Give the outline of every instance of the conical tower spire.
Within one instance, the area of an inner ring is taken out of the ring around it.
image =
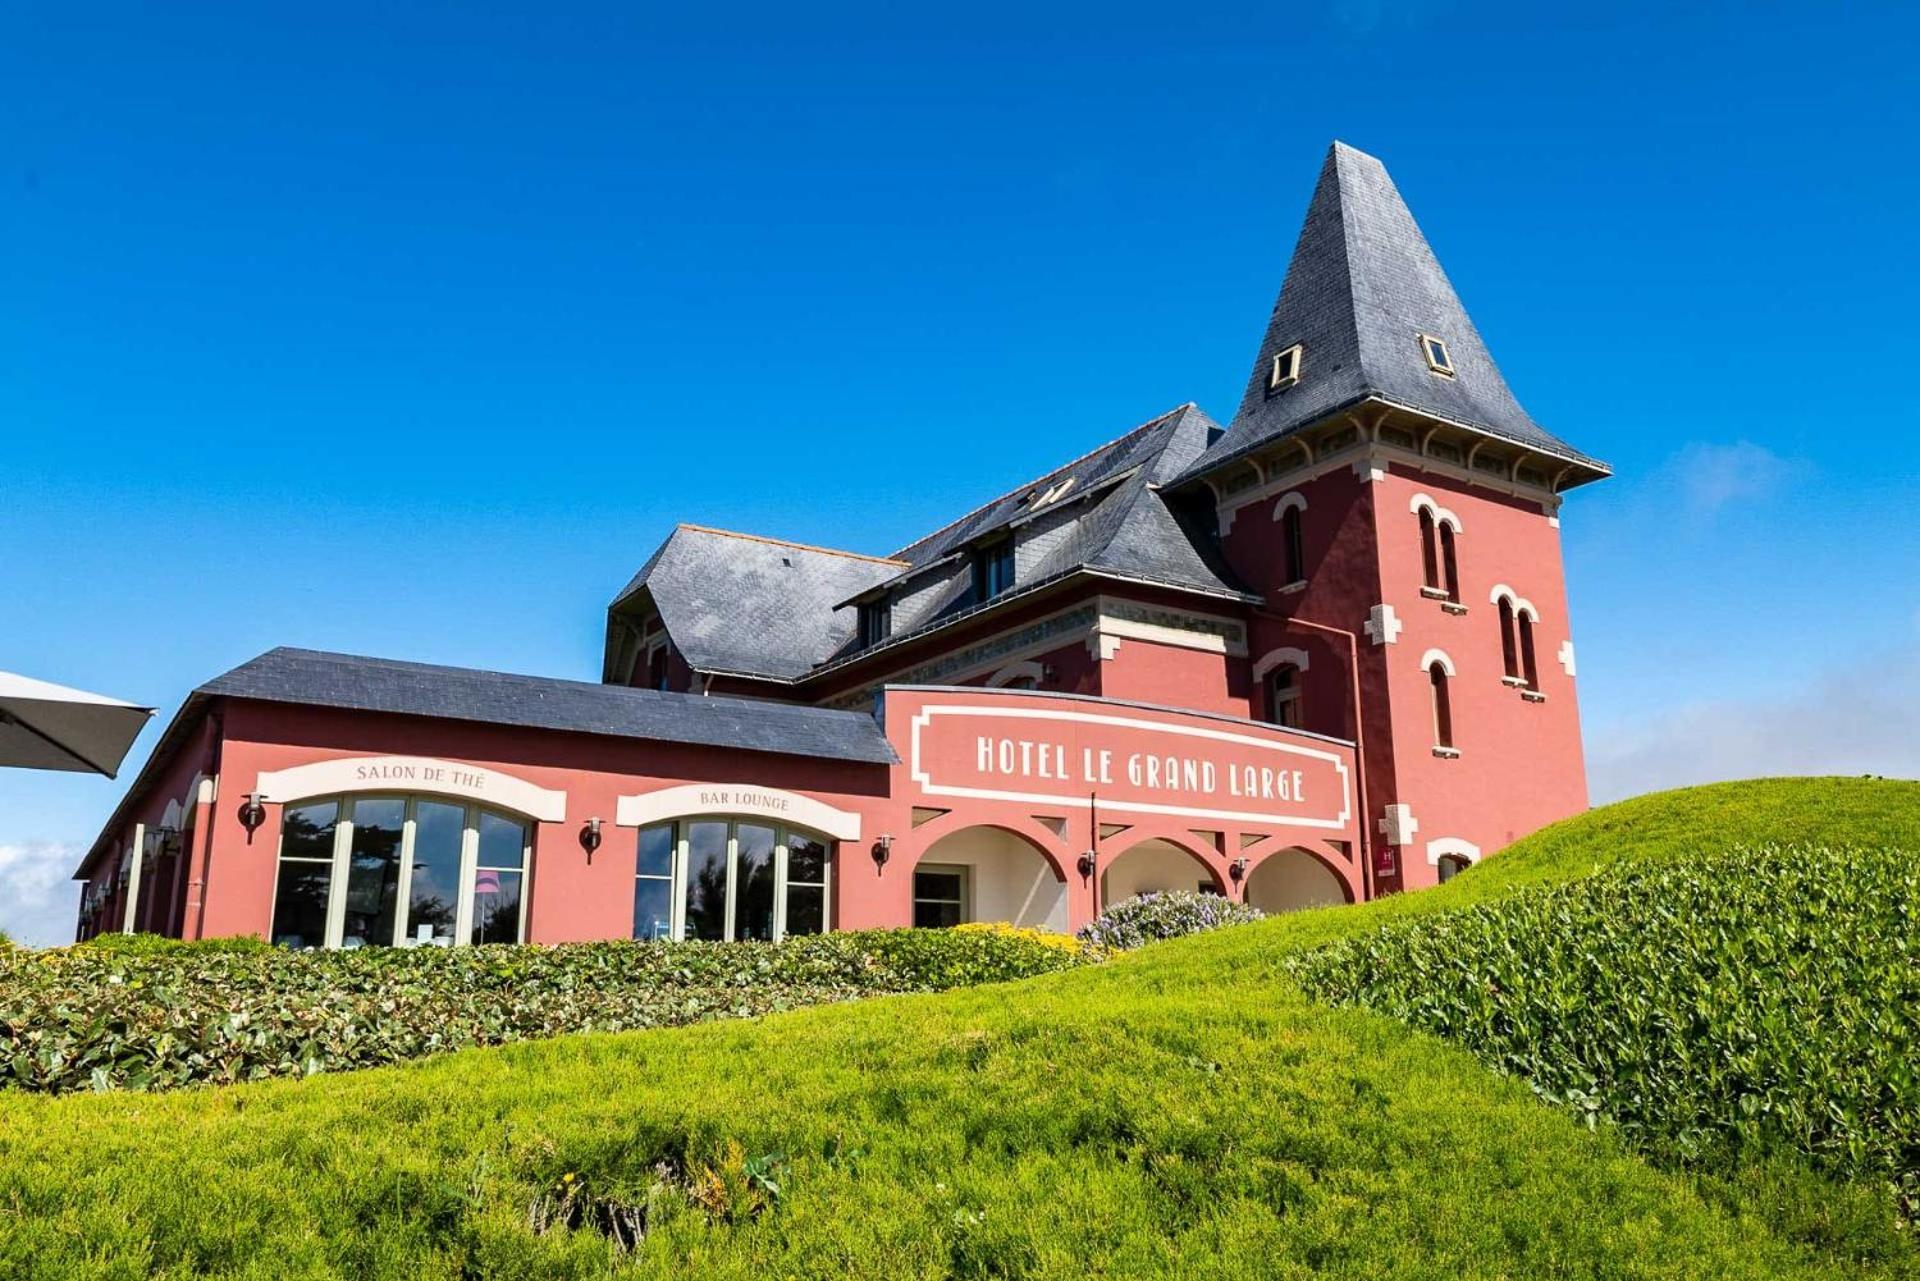
[[[1514,396],[1380,160],[1336,141],[1327,155],[1277,303],[1258,352],[1239,410],[1224,436],[1187,472],[1190,477],[1367,399],[1378,399],[1605,472],[1604,468],[1535,424]],[[1281,385],[1275,386],[1275,360],[1298,345],[1297,368],[1283,356]]]

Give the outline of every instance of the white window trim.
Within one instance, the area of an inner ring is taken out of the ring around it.
[[[1410,498],[1409,509],[1411,514],[1419,514],[1423,509],[1429,513],[1436,527],[1444,525],[1452,529],[1456,537],[1463,534],[1462,523],[1456,514],[1451,510],[1438,504],[1432,497],[1424,492],[1417,492]]]
[[[991,688],[1003,688],[1013,681],[1024,678],[1030,678],[1038,685],[1044,678],[1044,666],[1037,661],[1022,661],[1009,664],[1000,668],[988,678],[986,685]]]
[[[1302,512],[1308,511],[1308,502],[1304,494],[1297,490],[1292,490],[1279,498],[1272,509],[1272,520],[1279,521],[1289,509],[1296,509]]]
[[[819,887],[822,892],[822,934],[835,929],[833,887],[836,842],[828,834],[773,821],[756,814],[719,815],[697,814],[647,823],[644,828],[667,827],[671,830],[669,889],[669,942],[686,942],[686,891],[690,857],[689,823],[697,822],[726,823],[726,887],[723,914],[723,939],[733,941],[737,932],[737,908],[739,852],[738,829],[742,824],[774,830],[773,862],[775,871],[773,914],[773,942],[787,938],[787,921],[790,842],[796,834],[823,845],[827,852],[822,881],[798,883],[804,887]],[[636,868],[634,880],[660,880],[657,874],[641,875]]]
[[[1421,657],[1419,667],[1425,673],[1429,673],[1437,663],[1447,677],[1453,678],[1458,675],[1452,659],[1441,649],[1433,648],[1426,651]]]
[[[1299,383],[1303,371],[1304,357],[1304,343],[1295,343],[1275,353],[1270,363],[1267,390],[1270,394],[1285,390]],[[1287,362],[1291,372],[1283,376],[1281,372],[1283,362]],[[1291,361],[1286,361],[1290,355]]]
[[[1541,617],[1532,602],[1520,596],[1508,585],[1501,583],[1492,588],[1489,598],[1490,603],[1497,605],[1503,598],[1507,600],[1516,617],[1524,616],[1538,626]]]
[[[1442,857],[1453,856],[1464,858],[1469,864],[1477,863],[1481,857],[1481,851],[1478,846],[1461,838],[1445,837],[1429,840],[1426,847],[1427,862],[1436,867]]]
[[[1454,361],[1450,345],[1444,338],[1423,332],[1416,334],[1419,348],[1430,372],[1442,377],[1453,378],[1457,372],[1457,362]],[[1444,366],[1435,361],[1429,343],[1439,345],[1447,361]]]
[[[1304,673],[1309,669],[1309,653],[1303,649],[1291,647],[1280,647],[1268,651],[1254,664],[1253,671],[1254,678],[1261,682],[1276,668],[1284,664],[1291,664]]]

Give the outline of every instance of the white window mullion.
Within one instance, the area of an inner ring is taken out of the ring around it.
[[[403,822],[399,872],[396,893],[397,900],[394,927],[394,946],[404,946],[408,944],[410,888],[416,828],[416,799],[409,797],[406,801]]]
[[[472,929],[474,885],[478,851],[478,829],[476,813],[471,806],[464,811],[461,844],[454,946],[464,946],[470,942]]]
[[[670,869],[670,938],[675,942],[684,941],[685,917],[685,899],[688,853],[685,824],[676,823],[672,825],[673,837],[673,853]]]
[[[339,948],[342,942],[353,836],[352,803],[348,798],[342,798],[338,803],[332,872],[330,881],[324,945],[328,948]]]
[[[788,864],[788,833],[783,829],[778,832],[774,851],[775,869],[773,936],[775,942],[781,941],[785,935]]]
[[[735,936],[735,911],[738,853],[737,824],[729,823],[726,846],[727,854],[726,883],[723,940],[732,941]]]

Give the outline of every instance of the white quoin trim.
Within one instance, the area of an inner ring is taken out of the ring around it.
[[[1437,648],[1433,648],[1426,651],[1422,656],[1420,662],[1420,670],[1429,671],[1433,666],[1438,665],[1449,678],[1457,675],[1453,660],[1443,651]]]
[[[1290,508],[1299,510],[1303,512],[1308,509],[1308,503],[1303,493],[1297,490],[1285,494],[1277,501],[1272,511],[1272,518],[1276,521],[1280,520]]]
[[[991,688],[1000,688],[1017,679],[1030,678],[1037,683],[1044,679],[1044,669],[1042,664],[1034,661],[1023,661],[1006,665],[996,671],[988,678],[986,685]]]
[[[441,795],[471,800],[544,822],[560,822],[566,818],[567,794],[491,768],[441,759],[411,756],[337,757],[283,770],[260,772],[254,788],[267,802],[284,803],[323,795],[373,792]]]
[[[1569,639],[1562,642],[1557,655],[1558,660],[1569,677],[1574,677],[1576,673],[1575,654],[1573,642]]]
[[[1381,603],[1372,607],[1363,626],[1365,631],[1375,645],[1395,643],[1404,625],[1397,617],[1392,604]]]
[[[1462,525],[1457,515],[1450,510],[1437,504],[1430,496],[1423,492],[1414,494],[1410,500],[1409,511],[1415,515],[1425,509],[1431,516],[1436,526],[1447,526],[1457,535],[1463,533]]]
[[[1357,479],[1363,483],[1376,483],[1382,481],[1389,473],[1389,464],[1383,459],[1364,456],[1352,462],[1352,470]]]
[[[1463,839],[1447,837],[1430,840],[1426,847],[1428,864],[1437,866],[1443,856],[1454,856],[1463,858],[1470,864],[1479,861],[1481,854],[1479,847]]]
[[[616,803],[616,826],[639,827],[680,818],[703,815],[748,815],[765,817],[818,832],[838,840],[852,841],[860,838],[861,816],[794,792],[744,784],[688,784],[640,794],[619,796]]]
[[[1253,675],[1256,680],[1262,680],[1276,668],[1284,664],[1290,664],[1305,673],[1309,666],[1309,656],[1306,650],[1289,647],[1281,647],[1269,651],[1254,664]]]
[[[1404,804],[1390,804],[1384,807],[1383,814],[1377,825],[1386,844],[1398,847],[1411,845],[1420,825],[1412,813],[1411,806]]]
[[[1508,585],[1503,583],[1494,585],[1489,597],[1489,602],[1497,605],[1505,597],[1516,616],[1523,616],[1537,624],[1540,620],[1539,613],[1532,603],[1519,595]]]

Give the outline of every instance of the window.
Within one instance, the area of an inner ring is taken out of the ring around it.
[[[1520,674],[1527,690],[1538,691],[1538,685],[1532,616],[1523,610],[1518,617],[1519,644],[1521,667]]]
[[[1268,715],[1270,723],[1287,728],[1301,728],[1301,670],[1293,663],[1281,663],[1267,677]]]
[[[1294,345],[1274,355],[1269,376],[1268,393],[1273,394],[1284,390],[1294,385],[1299,381],[1302,364],[1303,348],[1301,344]]]
[[[270,937],[277,944],[295,947],[345,947],[520,942],[525,932],[524,888],[531,851],[531,830],[523,820],[475,806],[428,796],[344,796],[289,805],[284,811]]]
[[[973,595],[976,603],[991,599],[1009,590],[1014,584],[1015,567],[1014,544],[1010,537],[976,551],[973,564]]]
[[[1503,595],[1499,600],[1499,616],[1504,676],[1509,681],[1521,679],[1515,628],[1515,615],[1511,599]]]
[[[890,603],[884,599],[858,605],[858,620],[859,644],[861,648],[872,647],[887,638],[891,629]]]
[[[1456,854],[1441,855],[1437,860],[1438,882],[1444,884],[1471,865],[1465,856]]]
[[[1447,601],[1457,604],[1460,598],[1455,532],[1452,525],[1442,522],[1438,530],[1444,581],[1441,586],[1445,593]]]
[[[1297,506],[1289,506],[1282,516],[1282,544],[1287,584],[1302,582],[1306,576],[1301,509]]]
[[[633,937],[651,940],[775,940],[793,935],[823,933],[828,927],[831,846],[811,835],[751,820],[698,819],[643,828],[639,835],[635,882]]]
[[[1428,666],[1432,696],[1432,709],[1436,749],[1454,749],[1453,733],[1448,683],[1449,677],[1444,665],[1436,661]]]
[[[663,641],[648,651],[646,688],[665,691],[668,687],[669,675],[669,646]]]
[[[1422,333],[1418,335],[1418,341],[1429,368],[1433,373],[1450,378],[1454,376],[1455,372],[1446,343],[1440,338]]]
[[[1437,531],[1431,508],[1422,507],[1419,512],[1419,525],[1422,544],[1423,586],[1430,590],[1441,590],[1437,544]]]
[[[923,865],[915,869],[913,888],[913,924],[915,928],[943,928],[957,925],[969,919],[968,893],[969,887],[968,870],[965,866]]]

